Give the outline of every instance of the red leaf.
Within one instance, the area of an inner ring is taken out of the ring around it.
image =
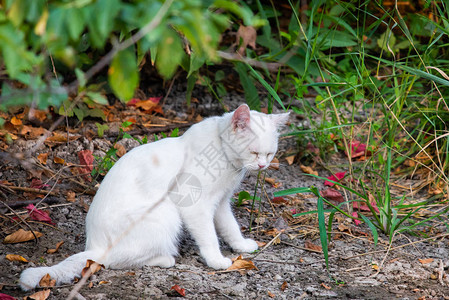
[[[177,285],[175,285],[170,288],[173,290],[174,290],[183,297],[185,297],[186,293],[185,295],[185,289],[184,289]]]
[[[369,151],[367,151],[367,145],[360,142],[356,140],[354,140],[351,144],[351,158],[355,158],[360,157],[366,154],[367,155],[371,154],[371,152]]]
[[[50,187],[48,186],[50,185],[44,184],[43,183],[40,179],[34,178],[33,178],[31,182],[30,188],[31,186],[31,188],[42,189],[46,187]]]
[[[363,202],[353,202],[352,204],[354,209],[357,209],[361,211],[370,211],[370,210],[367,204]],[[376,212],[379,213],[379,208],[378,210],[376,202],[371,202],[371,205]]]
[[[36,208],[33,204],[29,204],[29,205],[25,207],[28,211],[31,219],[34,220],[48,223],[52,225],[56,225],[55,224],[49,216],[47,212],[41,210]]]
[[[359,220],[355,219],[353,220],[355,224],[356,225],[360,225],[362,222]],[[353,217],[358,218],[358,214],[357,212],[353,212],[352,215]]]
[[[344,178],[346,173],[346,170],[345,172],[341,172],[335,173],[335,174],[328,177],[327,178],[327,179],[338,182]],[[333,186],[336,184],[334,183],[329,181],[325,181],[324,185]]]
[[[327,188],[326,190],[322,191],[321,192],[321,196],[327,199],[327,200],[334,201],[339,203],[344,202],[344,199],[341,193],[338,191],[332,188]]]
[[[17,299],[13,297],[6,294],[0,293],[0,300],[15,300]]]
[[[81,165],[83,165],[87,172],[91,172],[93,169],[93,164],[94,158],[92,154],[92,151],[88,150],[83,150],[78,152],[78,157]]]

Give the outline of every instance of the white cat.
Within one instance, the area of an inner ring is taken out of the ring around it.
[[[212,117],[192,126],[182,137],[169,138],[137,147],[122,157],[106,175],[93,201],[86,218],[86,232],[87,238],[85,251],[74,255],[52,267],[29,268],[21,273],[20,285],[24,291],[37,287],[41,278],[48,273],[58,284],[71,282],[75,277],[79,278],[88,258],[109,268],[120,269],[139,267],[144,265],[168,268],[174,266],[179,234],[183,223],[196,242],[207,265],[215,269],[227,269],[232,261],[221,254],[217,233],[237,252],[253,252],[259,247],[255,241],[243,237],[231,209],[229,200],[248,169],[258,171],[268,167],[277,150],[279,127],[285,124],[289,113],[269,115],[249,110],[248,105],[240,105],[237,110],[219,117]]]

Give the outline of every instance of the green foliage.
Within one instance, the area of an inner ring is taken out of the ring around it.
[[[115,95],[123,101],[130,99],[139,83],[138,66],[146,52],[150,51],[152,60],[163,77],[170,78],[181,64],[191,77],[203,64],[217,61],[216,51],[222,32],[229,26],[231,18],[242,19],[246,26],[262,26],[263,20],[256,18],[247,6],[228,0],[202,1],[168,1],[148,0],[133,2],[122,0],[82,0],[70,1],[60,0],[44,1],[4,0],[0,12],[0,64],[4,65],[8,79],[17,81],[26,86],[16,90],[8,81],[3,82],[0,109],[4,110],[13,105],[29,105],[34,102],[40,108],[54,107],[65,115],[75,114],[81,119],[88,115],[84,109],[78,107],[78,113],[61,108],[68,95],[67,85],[75,72],[79,86],[78,92],[84,91],[90,83],[92,76],[104,66],[110,63],[108,73],[108,82]],[[105,50],[112,48],[118,50],[114,57],[105,56]],[[104,58],[99,68],[90,69],[100,58]],[[71,93],[76,85],[73,81],[69,87]],[[126,43],[127,47],[121,47],[122,43]],[[187,55],[185,48],[190,49]],[[129,47],[133,43],[137,47]]]

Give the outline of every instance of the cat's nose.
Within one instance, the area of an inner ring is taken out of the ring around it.
[[[258,164],[259,168],[259,169],[263,169],[266,165],[260,164]]]

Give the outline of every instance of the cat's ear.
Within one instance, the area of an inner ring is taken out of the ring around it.
[[[250,124],[250,110],[247,104],[241,104],[234,112],[232,118],[232,126],[233,130],[239,129],[242,130],[246,129]]]
[[[291,112],[287,112],[287,113],[269,115],[271,119],[274,123],[278,129],[279,129],[286,125],[287,124],[290,113]]]

